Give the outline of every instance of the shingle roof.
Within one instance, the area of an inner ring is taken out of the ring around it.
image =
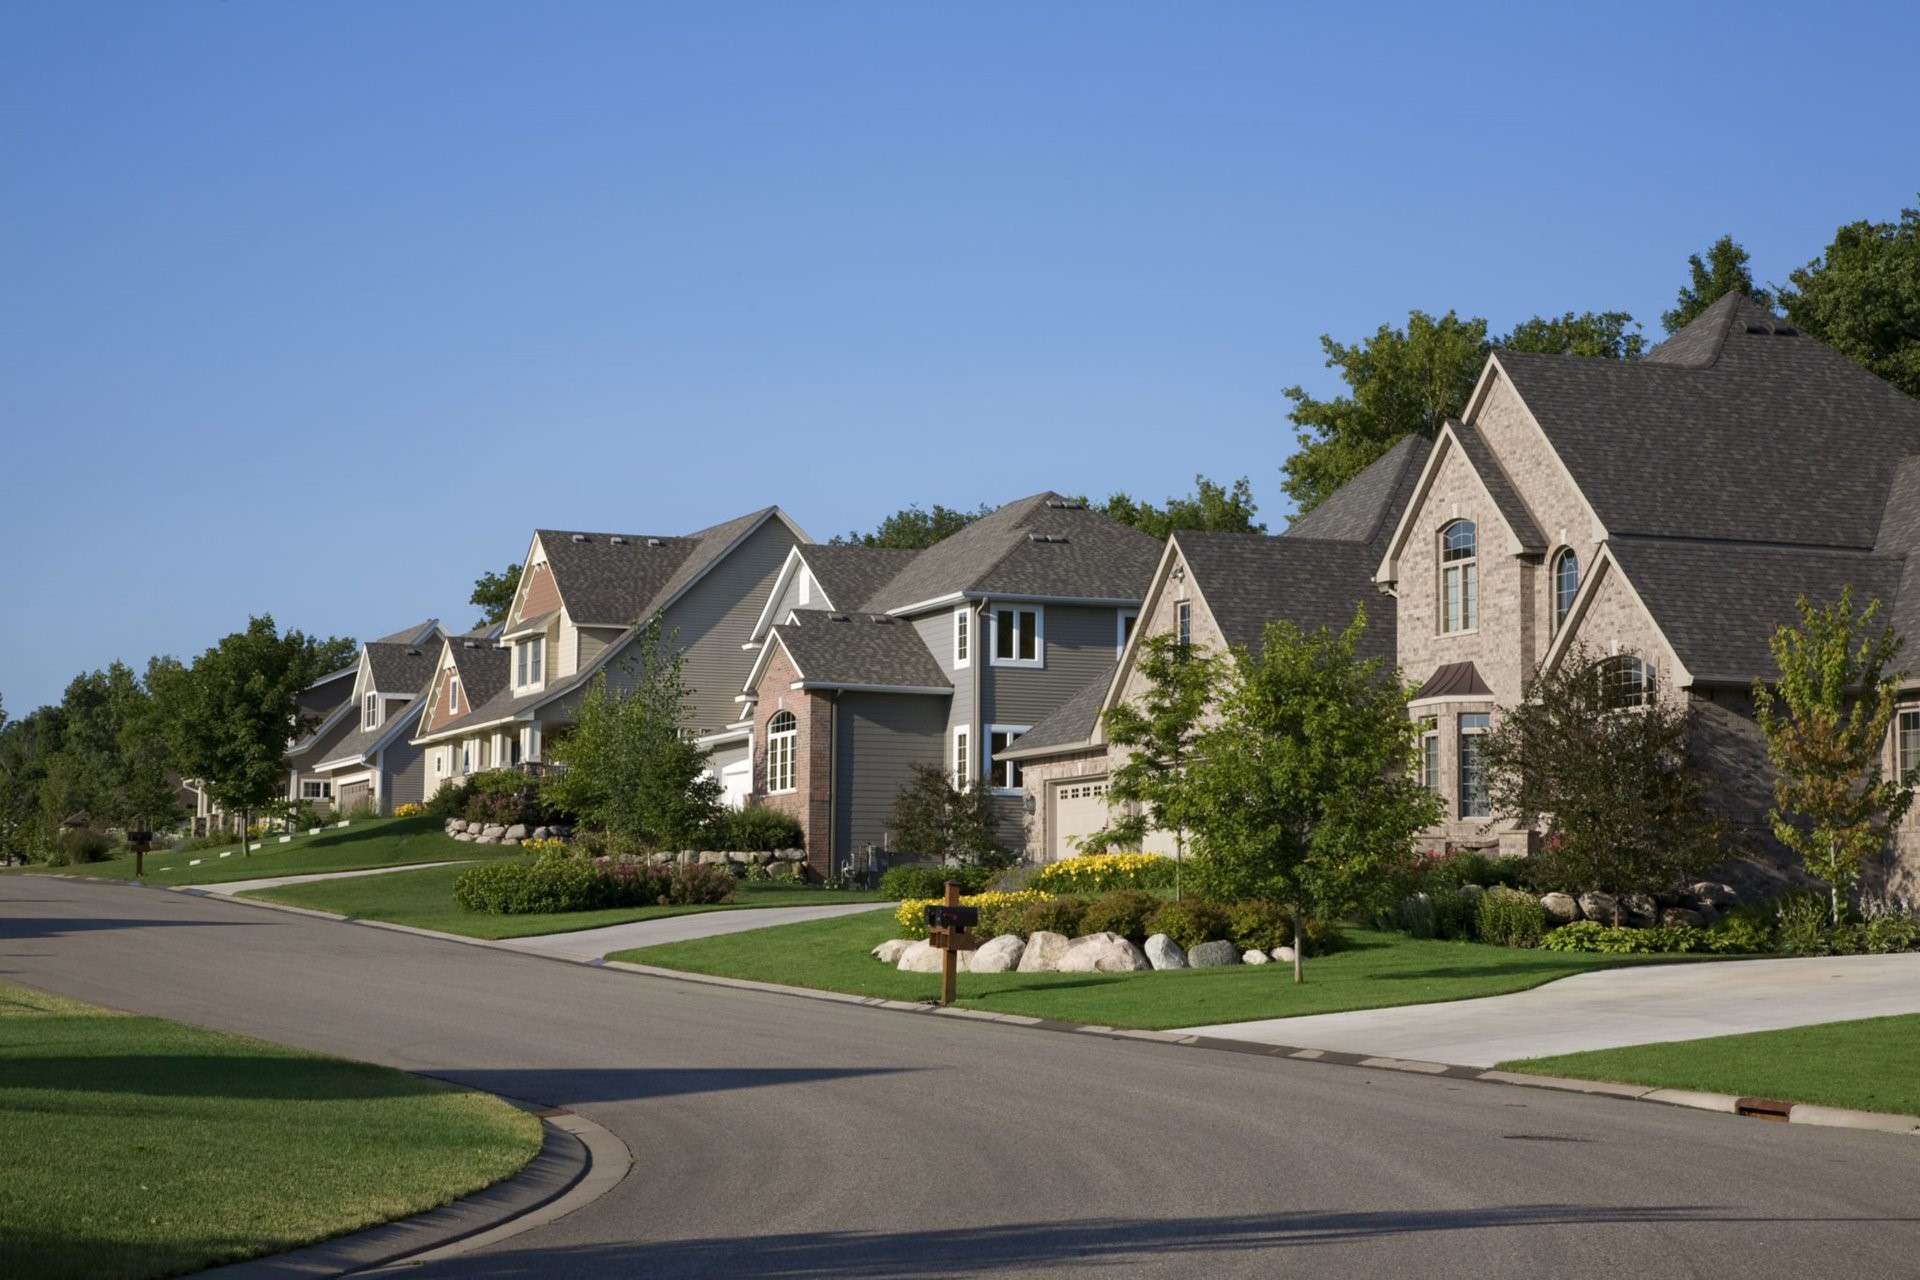
[[[417,721],[426,706],[422,698],[415,699],[390,713],[380,725],[370,731],[359,727],[362,722],[356,718],[354,731],[321,753],[316,767],[337,766],[365,761],[384,740],[398,731],[411,733],[411,729],[402,730],[401,726]]]
[[[419,645],[428,643],[442,633],[437,619],[429,618],[423,622],[381,638],[369,643],[384,644]]]
[[[775,509],[766,508],[682,537],[550,530],[537,530],[559,593],[576,625],[625,627],[647,618],[712,563],[726,548]]]
[[[1163,549],[1160,541],[1049,491],[1008,504],[913,557],[912,561],[859,607],[866,611],[885,612],[962,592],[1021,597],[1139,601],[1146,592]]]
[[[1778,624],[1799,625],[1796,600],[1803,595],[1817,604],[1836,601],[1842,587],[1851,584],[1856,609],[1875,597],[1894,604],[1904,567],[1902,560],[1865,553],[1706,542],[1616,538],[1609,543],[1610,551],[1695,680],[1746,682],[1778,673],[1767,643]]]
[[[1178,531],[1172,536],[1227,643],[1259,653],[1267,621],[1284,618],[1305,632],[1325,626],[1339,632],[1351,622],[1357,608],[1365,607],[1368,623],[1358,651],[1364,656],[1381,656],[1392,662],[1395,654],[1395,613],[1392,599],[1380,596],[1371,577],[1379,556],[1367,543],[1330,541],[1298,537]]]
[[[438,664],[439,650],[437,645],[431,648],[400,643],[374,642],[364,646],[372,680],[369,691],[394,694],[421,690],[430,680]]]
[[[1419,435],[1409,434],[1396,443],[1389,451],[1307,513],[1295,519],[1281,536],[1370,543],[1383,542],[1392,532],[1406,506],[1429,451],[1429,442]]]
[[[814,685],[912,689],[951,689],[951,683],[911,623],[880,614],[795,610],[792,621],[772,628],[788,653],[803,682]]]
[[[1740,295],[1727,295],[1642,361],[1627,361],[1499,352],[1497,358],[1610,534],[1714,539],[1872,549],[1899,459],[1920,453],[1920,404]]]
[[[863,605],[889,581],[904,571],[918,553],[907,549],[869,547],[853,545],[814,544],[800,547],[800,552],[809,570],[835,609],[851,609]]]
[[[500,703],[513,701],[510,688],[512,653],[485,640],[457,638],[450,642],[455,669],[460,677],[463,697],[471,708],[467,713],[435,726],[433,732],[437,735],[448,730],[473,724],[487,723],[502,717],[493,710]],[[527,695],[526,701],[536,700],[540,695]]]
[[[999,758],[1018,758],[1032,752],[1065,749],[1086,745],[1098,724],[1100,713],[1112,679],[1114,667],[1110,665],[1101,671],[1100,675],[1011,743],[1008,748],[999,754]]]

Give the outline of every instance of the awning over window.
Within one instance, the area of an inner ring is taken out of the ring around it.
[[[1433,699],[1492,699],[1492,691],[1480,676],[1472,662],[1461,662],[1442,665],[1422,684],[1414,696],[1414,701]]]

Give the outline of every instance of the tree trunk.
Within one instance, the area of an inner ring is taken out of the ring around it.
[[[1184,849],[1184,828],[1176,829],[1175,888],[1174,901],[1180,901],[1182,896],[1181,877]]]
[[[1304,953],[1303,912],[1296,904],[1293,913],[1294,983],[1299,984],[1303,983],[1303,957]]]
[[[250,807],[242,807],[241,814],[241,841],[243,857],[250,857]]]

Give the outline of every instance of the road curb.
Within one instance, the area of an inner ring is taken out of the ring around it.
[[[502,1099],[542,1117],[544,1140],[540,1152],[518,1173],[475,1194],[433,1210],[292,1251],[220,1267],[201,1274],[227,1280],[302,1280],[374,1272],[453,1257],[494,1244],[564,1217],[609,1193],[628,1172],[633,1158],[622,1140],[601,1126],[563,1108],[542,1108],[514,1099]]]

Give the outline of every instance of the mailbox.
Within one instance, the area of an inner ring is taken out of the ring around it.
[[[925,920],[930,931],[936,929],[960,931],[969,931],[979,924],[979,908],[960,906],[931,905],[925,908]]]

